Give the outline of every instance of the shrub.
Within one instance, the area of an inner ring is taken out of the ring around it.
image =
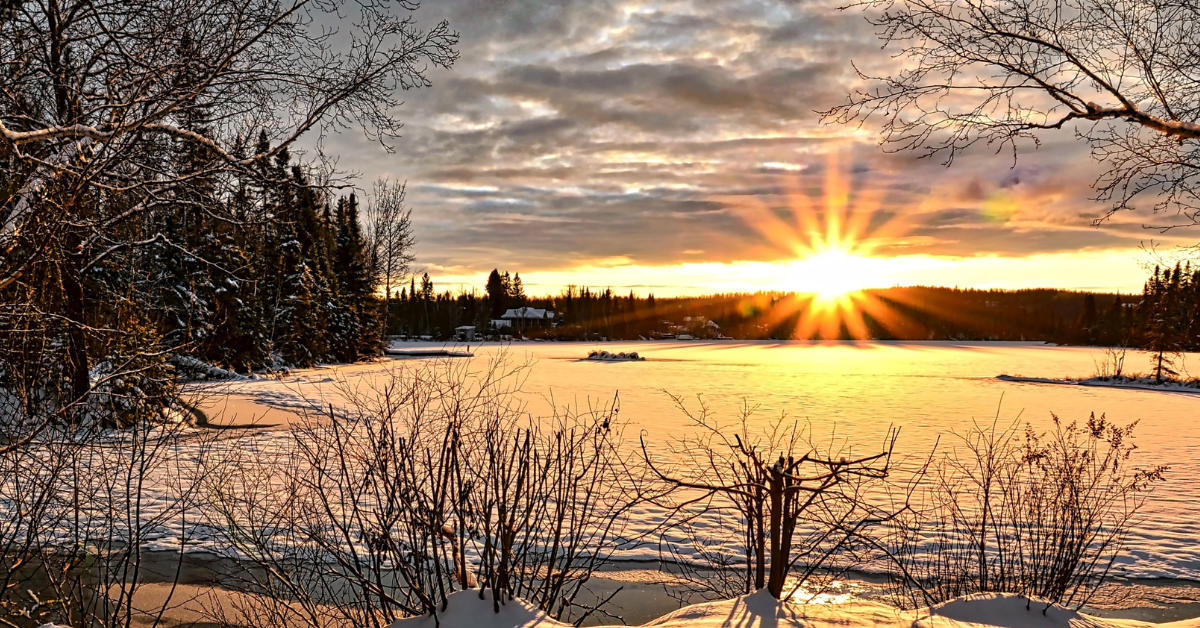
[[[933,461],[913,501],[919,501],[905,518],[897,519],[889,555],[899,604],[912,606],[931,605],[976,592],[1009,592],[1077,608],[1087,603],[1113,568],[1137,512],[1151,488],[1164,477],[1165,467],[1142,469],[1131,465],[1133,424],[1121,427],[1093,414],[1083,424],[1063,422],[1053,414],[1053,429],[1042,433],[1027,425],[1024,429],[973,426],[967,433],[955,434],[954,445]]]
[[[258,454],[230,452],[232,457],[211,460],[209,491],[218,523],[233,546],[249,559],[233,588],[256,594],[246,608],[230,609],[225,621],[245,625],[386,626],[397,618],[444,611],[448,594],[464,589],[490,590],[495,610],[518,595],[557,619],[580,621],[596,609],[585,587],[592,573],[606,562],[619,541],[629,511],[637,502],[638,478],[629,475],[621,451],[616,407],[587,412],[559,411],[547,418],[531,418],[513,398],[523,369],[498,363],[477,373],[467,362],[440,361],[428,366],[397,370],[375,391],[343,390],[349,402],[345,412],[332,408],[291,432],[284,448]]]

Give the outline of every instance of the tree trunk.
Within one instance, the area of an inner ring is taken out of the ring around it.
[[[1162,375],[1164,355],[1165,351],[1160,342],[1160,347],[1157,355],[1156,364],[1157,362],[1155,379],[1157,383],[1162,383],[1163,380]]]
[[[777,599],[781,597],[788,566],[787,555],[781,556],[782,546],[781,532],[783,497],[783,473],[772,468],[769,479],[769,491],[771,503],[770,524],[770,575],[768,585],[768,589],[773,598]]]
[[[756,539],[756,558],[755,591],[762,589],[765,585],[765,534],[763,528],[763,490],[760,483],[756,488],[756,493],[755,508],[756,506],[755,521],[757,522]]]
[[[87,348],[87,340],[84,328],[85,297],[82,278],[80,274],[80,259],[76,253],[68,253],[62,275],[65,304],[65,317],[68,321],[68,352],[70,376],[70,388],[68,399],[72,402],[81,400],[90,390],[90,379]]]

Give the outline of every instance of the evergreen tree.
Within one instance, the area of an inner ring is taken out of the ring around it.
[[[508,299],[510,306],[516,308],[523,307],[526,303],[526,297],[523,288],[522,282],[518,273],[516,273],[509,286],[508,293]]]
[[[367,270],[366,251],[359,224],[357,199],[353,193],[348,198],[344,197],[338,200],[335,272],[338,282],[338,312],[335,333],[338,341],[333,354],[341,361],[350,362],[377,354],[382,341],[378,318],[378,306]]]
[[[485,289],[490,308],[492,319],[498,319],[503,315],[507,308],[507,303],[508,295],[502,277],[497,269],[493,269],[489,275],[486,284]]]
[[[1174,359],[1179,350],[1179,318],[1174,299],[1178,280],[1178,273],[1169,270],[1164,273],[1156,266],[1154,273],[1144,288],[1142,306],[1144,321],[1145,347],[1152,352],[1152,365],[1156,381],[1160,382],[1177,374],[1174,368]]]
[[[1073,334],[1073,341],[1080,344],[1095,344],[1096,338],[1097,310],[1094,296],[1090,294],[1085,294],[1081,312],[1074,325]]]
[[[1128,337],[1127,322],[1125,318],[1125,307],[1119,294],[1103,314],[1100,323],[1101,330],[1098,339],[1099,344],[1110,346],[1128,346]]]

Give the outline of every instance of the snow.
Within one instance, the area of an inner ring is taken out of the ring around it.
[[[506,628],[514,628],[530,626],[567,626],[548,617],[534,606],[520,599],[508,601],[502,606],[499,613],[494,613],[490,590],[484,592],[484,599],[480,599],[479,590],[466,590],[453,593],[448,597],[447,611],[438,614],[436,619],[431,615],[402,619],[393,623],[390,628]]]
[[[239,556],[224,540],[218,523],[190,513],[185,519],[178,511],[177,479],[189,476],[201,461],[244,453],[268,457],[288,451],[295,435],[282,427],[319,421],[313,413],[329,412],[331,404],[336,415],[350,414],[346,397],[357,391],[369,395],[372,382],[394,370],[421,366],[413,361],[388,362],[292,370],[288,377],[215,381],[215,377],[185,385],[188,395],[214,426],[238,425],[277,428],[224,431],[197,430],[198,435],[174,445],[174,458],[154,475],[140,496],[145,513],[166,513],[145,535],[147,550],[202,552],[225,556]],[[1160,577],[1200,579],[1200,551],[1195,543],[1197,526],[1188,507],[1195,503],[1185,495],[1175,496],[1177,525],[1140,527],[1118,566],[1121,574],[1138,579]],[[706,550],[732,557],[739,554],[738,540],[721,533],[727,523],[715,515],[694,520],[693,527],[712,543]],[[645,504],[630,513],[631,520],[624,534],[631,540],[648,535],[664,519],[664,510]],[[661,558],[656,543],[627,543],[616,550],[613,557],[621,561],[655,561]],[[702,562],[705,558],[694,548],[685,529],[670,530],[664,541],[675,547],[681,560]],[[588,344],[554,345],[561,359],[575,363]],[[670,364],[659,352],[651,356],[660,360],[643,366]],[[614,370],[646,377],[642,368]],[[581,372],[594,373],[597,367],[580,366]],[[1000,372],[994,366],[983,373]],[[649,374],[659,376],[657,365]]]
[[[1012,594],[977,594],[953,600],[935,607],[904,611],[877,602],[853,601],[835,604],[807,604],[784,602],[775,599],[765,590],[729,600],[688,606],[642,625],[660,628],[1015,628],[1145,628],[1151,626],[1168,626],[1172,628],[1200,628],[1200,618],[1164,624],[1151,624],[1139,621],[1102,619]],[[390,628],[558,628],[569,625],[554,620],[522,600],[510,601],[494,613],[489,591],[481,601],[477,589],[450,594],[446,613],[403,619],[393,623]]]
[[[998,381],[1029,383],[1052,384],[1151,390],[1167,392],[1200,393],[1200,380],[1187,380],[1181,381],[1165,380],[1161,382],[1152,377],[1146,376],[1117,376],[1082,378],[1047,378],[1016,376],[1003,374],[996,377]]]
[[[210,364],[193,357],[184,355],[179,355],[170,357],[169,362],[175,366],[184,374],[186,379],[232,380],[237,381],[248,380],[252,378]]]

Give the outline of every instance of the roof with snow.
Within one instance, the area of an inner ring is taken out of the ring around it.
[[[522,320],[535,319],[539,320],[553,318],[554,312],[550,310],[546,309],[526,307],[509,309],[500,317],[505,320]]]

